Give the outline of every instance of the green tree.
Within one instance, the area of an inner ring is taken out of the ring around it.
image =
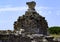
[[[60,34],[60,27],[56,26],[48,28],[51,35],[52,34]]]

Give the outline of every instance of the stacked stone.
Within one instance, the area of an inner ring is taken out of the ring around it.
[[[15,21],[14,26],[14,30],[19,31],[20,29],[24,29],[26,33],[31,34],[37,34],[35,33],[40,34],[42,34],[47,35],[47,31],[48,25],[45,19],[45,17],[43,17],[40,15],[38,15],[40,14],[35,11],[35,7],[36,3],[32,1],[33,2],[27,2],[27,4],[29,7],[28,11],[25,12],[25,15],[21,16],[18,16],[20,17],[16,20],[18,21]],[[31,8],[31,6],[32,6],[32,7]]]

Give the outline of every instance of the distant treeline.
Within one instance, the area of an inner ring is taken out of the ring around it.
[[[51,35],[52,34],[60,34],[60,27],[56,26],[52,27],[49,27],[48,29]]]

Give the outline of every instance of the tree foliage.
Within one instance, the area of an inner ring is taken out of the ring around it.
[[[49,30],[50,34],[60,34],[60,27],[56,26],[52,27],[50,27]]]

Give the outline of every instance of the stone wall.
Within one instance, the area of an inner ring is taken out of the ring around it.
[[[8,34],[10,35],[0,35],[0,42],[60,42],[60,40],[58,39],[54,39],[54,37],[50,36],[43,36],[42,34],[38,34],[26,35],[25,36],[18,34],[19,35],[12,34]]]

